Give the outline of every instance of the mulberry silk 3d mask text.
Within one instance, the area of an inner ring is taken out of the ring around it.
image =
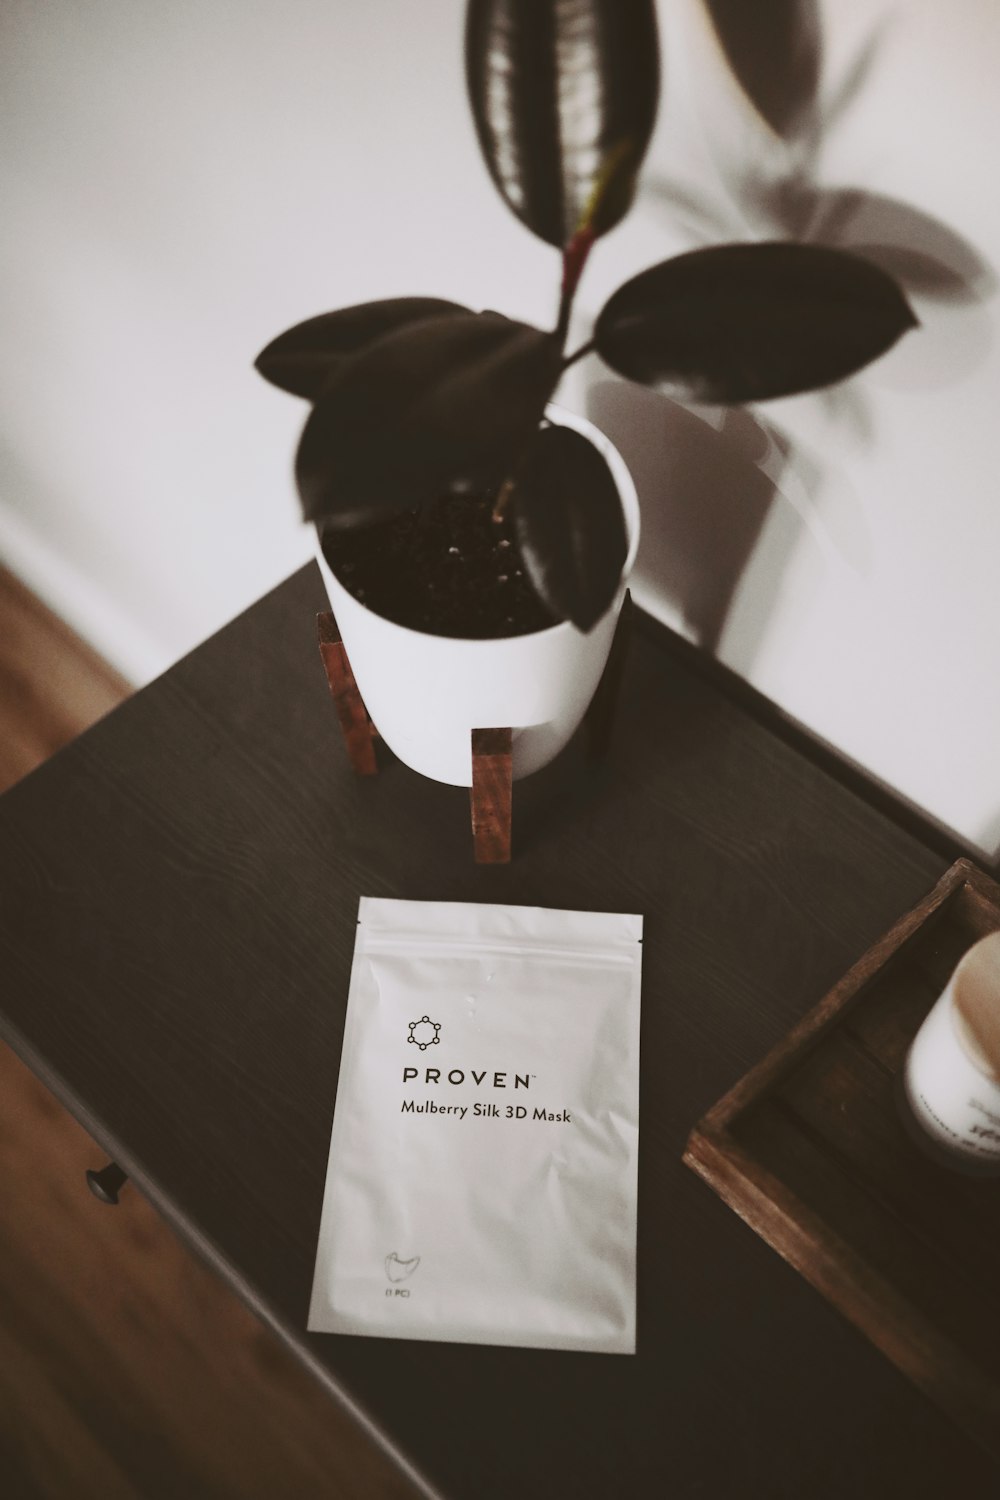
[[[308,1326],[313,1331],[615,1353],[634,1353],[641,916],[494,905],[408,902],[362,898]]]

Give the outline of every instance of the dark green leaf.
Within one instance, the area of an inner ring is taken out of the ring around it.
[[[648,269],[617,290],[602,310],[595,329],[596,350],[613,369],[633,380],[664,386],[685,400],[731,404],[761,400],[826,386],[857,371],[890,348],[917,321],[896,282],[887,273],[858,256],[830,248],[789,243],[735,244],[691,252]]]
[[[715,0],[705,0],[714,27],[734,75],[758,111],[779,135],[789,137],[806,122],[815,99],[821,62],[821,35],[818,0]]]
[[[264,378],[277,387],[312,401],[335,369],[353,354],[380,338],[413,322],[468,312],[466,308],[443,299],[411,297],[384,300],[352,306],[311,318],[287,330],[271,342],[256,359],[255,367]]]
[[[630,207],[637,173],[654,127],[659,87],[659,64],[654,0],[493,0],[469,0],[466,30],[466,72],[469,95],[479,141],[491,176],[507,204],[529,229],[554,246],[563,247],[586,222],[598,236],[614,226]]]
[[[519,545],[534,587],[556,616],[572,620],[581,630],[588,631],[607,609],[617,591],[627,552],[627,537],[621,503],[611,471],[598,450],[577,431],[554,424],[539,431],[514,489],[514,515]]]
[[[495,314],[467,313],[408,325],[358,353],[337,370],[323,390],[305,426],[296,461],[296,476],[305,519],[332,525],[352,525],[386,511],[415,506],[453,489],[489,488],[500,483],[531,437],[559,375],[560,351],[554,336]]]

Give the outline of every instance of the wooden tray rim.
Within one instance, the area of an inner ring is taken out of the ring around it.
[[[818,1213],[806,1206],[788,1186],[749,1154],[729,1129],[734,1120],[815,1047],[905,944],[966,887],[1000,914],[1000,886],[966,858],[956,861],[917,905],[901,917],[843,976],[813,1010],[715,1105],[691,1131],[682,1159],[768,1244],[772,1247],[928,1396],[995,1456],[1000,1455],[1000,1382],[987,1383],[979,1366],[881,1273],[869,1265]]]
[[[966,886],[1000,912],[1000,887],[971,862],[963,857],[952,864],[924,899],[906,913],[868,949],[809,1013],[704,1116],[691,1134],[724,1131],[737,1116],[766,1091],[832,1028],[873,979],[878,976],[911,938]]]

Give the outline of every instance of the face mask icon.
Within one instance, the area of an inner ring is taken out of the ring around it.
[[[401,1260],[395,1251],[385,1257],[385,1267],[387,1276],[390,1281],[396,1283],[400,1282],[411,1276],[419,1264],[420,1256],[415,1256],[407,1260]]]

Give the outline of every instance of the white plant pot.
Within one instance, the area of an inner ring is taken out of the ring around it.
[[[628,547],[622,582],[610,607],[586,635],[568,621],[531,634],[499,639],[464,639],[428,634],[391,622],[359,603],[337,580],[316,542],[316,552],[331,604],[361,697],[382,738],[401,761],[432,779],[460,786],[471,786],[471,734],[475,728],[512,728],[513,778],[523,777],[545,766],[565,746],[581,722],[605,668],[639,537],[639,510],[635,490],[624,461],[607,438],[589,421],[551,405],[546,414],[550,421],[575,429],[591,441],[606,460],[617,486],[625,518]]]

